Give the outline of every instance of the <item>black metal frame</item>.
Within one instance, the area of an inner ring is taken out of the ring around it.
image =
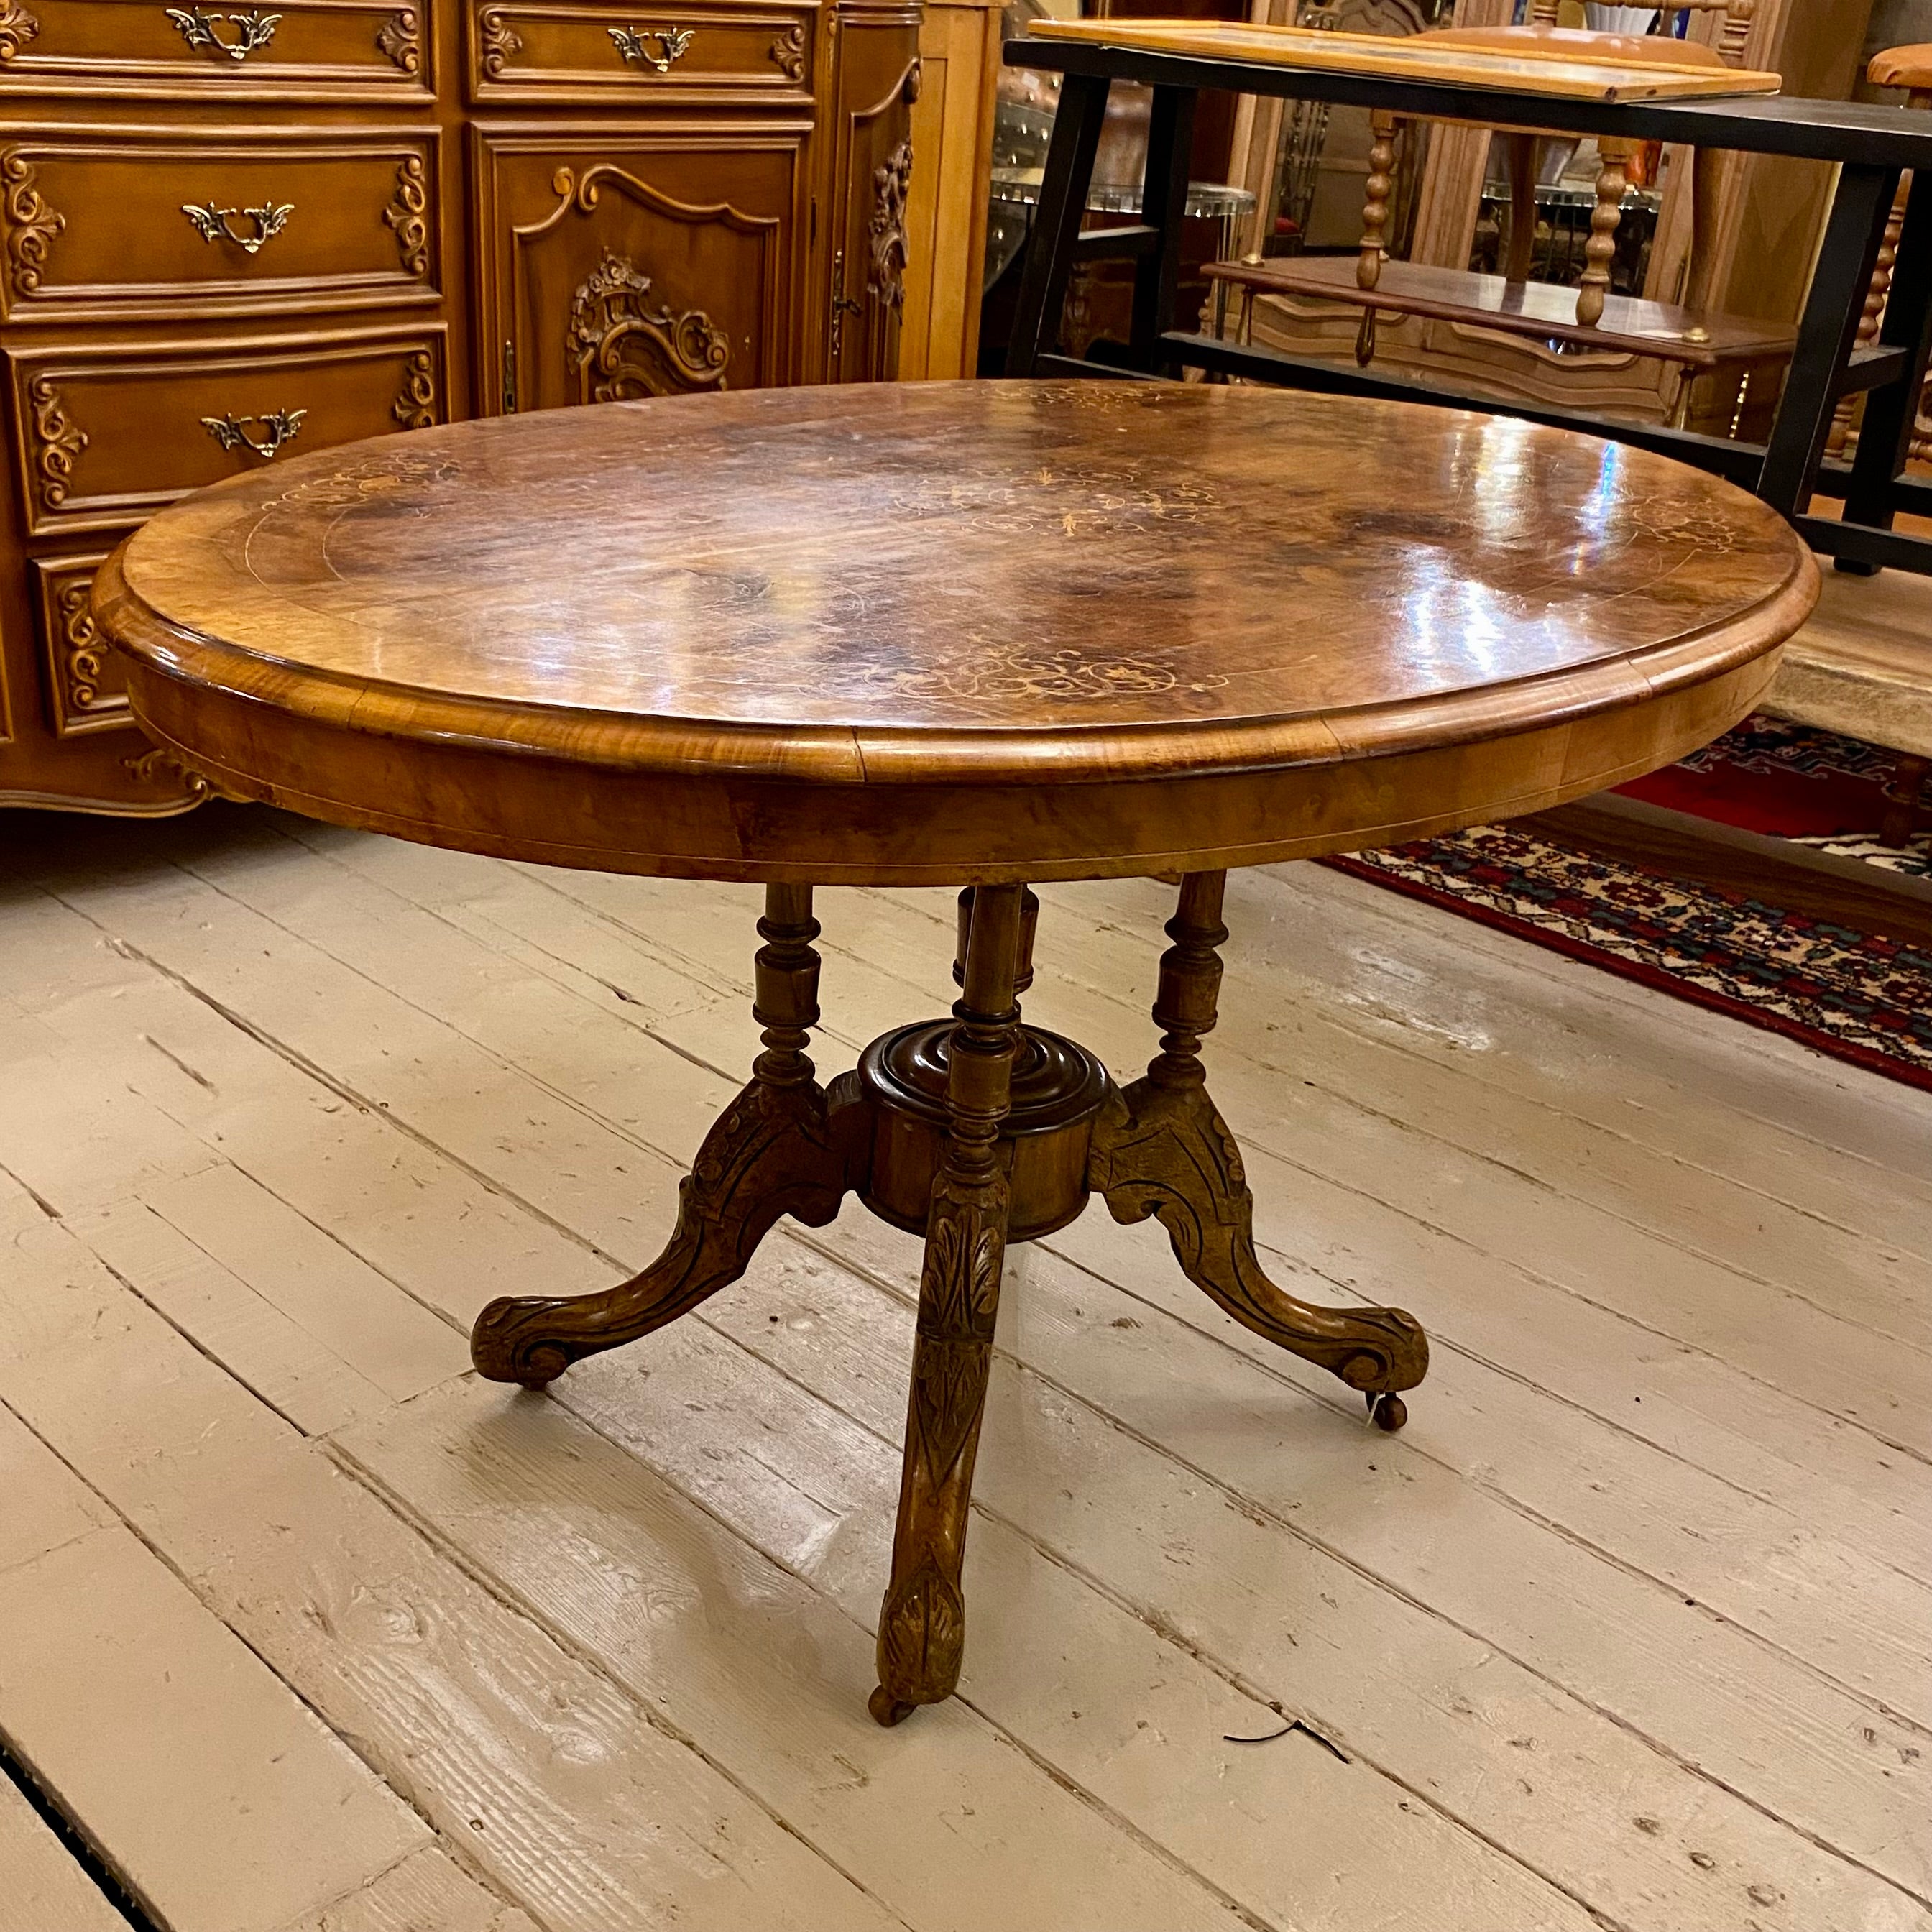
[[[1932,487],[1902,475],[1932,343],[1932,192],[1910,200],[1878,345],[1855,351],[1856,332],[1901,171],[1932,166],[1932,116],[1881,106],[1762,96],[1688,102],[1607,104],[1481,87],[1148,52],[1096,44],[1024,38],[1006,44],[1006,63],[1060,72],[1062,94],[1026,257],[1007,375],[1155,376],[1190,368],[1314,390],[1461,406],[1592,433],[1672,456],[1748,488],[1786,517],[1813,547],[1858,572],[1888,566],[1932,574],[1932,539],[1897,534],[1891,525],[1899,512],[1932,513]],[[1174,328],[1174,297],[1194,104],[1202,88],[1353,104],[1412,118],[1466,121],[1800,157],[1840,164],[1838,184],[1768,442],[1761,445],[1488,399],[1340,364],[1235,344]],[[1081,226],[1108,92],[1115,79],[1154,88],[1140,223],[1084,233]],[[1058,340],[1069,278],[1075,260],[1120,257],[1136,262],[1132,326],[1126,368],[1061,354]],[[1849,468],[1822,462],[1832,413],[1840,397],[1869,392],[1856,460]],[[1844,520],[1811,516],[1805,508],[1814,494],[1844,497]]]

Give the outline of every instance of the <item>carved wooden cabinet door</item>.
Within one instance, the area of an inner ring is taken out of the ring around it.
[[[906,204],[912,164],[911,108],[920,89],[917,41],[920,14],[916,8],[842,6],[837,13],[837,82],[826,128],[832,163],[824,358],[824,380],[889,380],[896,374],[907,253]]]
[[[782,384],[800,380],[801,239],[809,221],[806,127],[709,132],[600,128],[475,131],[480,287],[478,326],[482,409],[496,413],[666,394]]]

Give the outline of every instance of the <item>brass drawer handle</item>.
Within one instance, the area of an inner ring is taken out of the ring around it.
[[[222,238],[236,244],[250,256],[256,254],[266,243],[282,232],[294,210],[293,205],[266,204],[254,208],[219,208],[212,203],[206,205],[182,204],[182,210],[204,239],[212,243]],[[252,232],[238,232],[232,222],[238,214],[247,217],[253,225]]]
[[[187,10],[170,8],[164,10],[190,49],[214,48],[238,63],[269,43],[282,17],[279,14],[262,14],[258,8],[244,14],[216,14],[196,7]],[[216,22],[224,18],[238,31],[238,38],[232,41],[221,39]]]
[[[307,414],[304,408],[288,411],[275,411],[265,416],[237,417],[231,414],[200,418],[202,425],[225,452],[243,447],[265,460],[273,459],[280,449],[295,439]],[[259,442],[248,434],[248,425],[260,424],[266,434]]]
[[[650,68],[659,73],[666,73],[687,52],[694,37],[694,29],[676,28],[656,29],[612,27],[607,30],[625,61]],[[652,54],[644,44],[653,40],[657,43],[657,53]]]

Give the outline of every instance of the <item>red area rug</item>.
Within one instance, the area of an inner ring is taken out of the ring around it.
[[[1800,916],[1736,894],[1675,880],[1505,825],[1325,861],[1352,874],[1709,1008],[1798,1040],[1818,1051],[1932,1090],[1932,950]],[[1932,873],[1932,840],[1923,836],[1902,854],[1876,844],[1890,754],[1831,736],[1756,718],[1692,759],[1622,790],[1650,802],[1860,857],[1871,847],[1902,869]]]

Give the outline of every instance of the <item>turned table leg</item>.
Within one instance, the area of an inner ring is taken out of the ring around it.
[[[1328,1369],[1366,1396],[1376,1422],[1388,1430],[1400,1427],[1407,1414],[1398,1392],[1418,1384],[1428,1367],[1427,1341],[1414,1318],[1397,1309],[1338,1310],[1303,1302],[1270,1282],[1260,1265],[1252,1239],[1252,1204],[1236,1142],[1208,1095],[1200,1054],[1202,1037],[1215,1025],[1222,968],[1217,950],[1228,936],[1220,920],[1226,874],[1192,873],[1183,880],[1177,913],[1166,928],[1174,944],[1162,956],[1153,1018],[1162,1030],[1160,1049],[1144,1078],[1112,1096],[1095,1124],[1088,1179],[1118,1221],[1130,1224],[1154,1216],[1166,1228],[1183,1273],[1238,1321],[1288,1351]]]
[[[706,1134],[690,1174],[681,1182],[674,1232],[658,1258],[630,1280],[602,1292],[577,1296],[500,1298],[484,1309],[472,1332],[472,1360],[484,1377],[539,1388],[578,1359],[635,1340],[673,1321],[743,1274],[761,1238],[787,1214],[810,1226],[829,1223],[854,1179],[864,1141],[864,1110],[851,1076],[821,1090],[806,1048],[816,1019],[819,958],[812,944],[820,929],[812,915],[812,887],[771,885],[758,930],[766,943],[757,953],[754,1016],[764,1030],[752,1078]]]
[[[965,1629],[961,1580],[974,1467],[986,1394],[1008,1222],[1007,1178],[998,1156],[1000,1126],[1008,1112],[1020,1015],[1015,994],[1023,944],[1023,888],[1014,885],[978,887],[974,894],[964,956],[963,986],[950,1041],[946,1154],[933,1187],[922,1271],[902,1477],[890,1583],[882,1608],[876,1652],[880,1684],[870,1700],[871,1714],[882,1724],[896,1724],[918,1706],[950,1696],[959,1677]]]

